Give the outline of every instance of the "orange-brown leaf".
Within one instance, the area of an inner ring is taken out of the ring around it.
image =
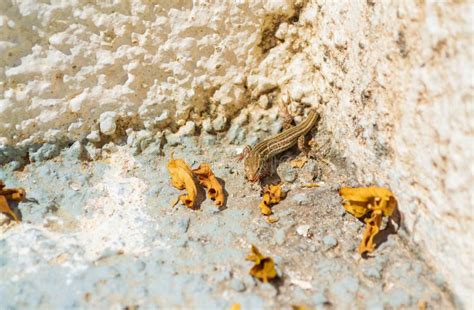
[[[261,202],[260,202],[259,206],[263,215],[271,215],[272,213],[270,207],[275,204],[279,203],[281,200],[285,198],[285,194],[282,189],[280,185],[269,185],[268,187],[264,189],[263,197]]]
[[[398,205],[392,192],[386,188],[374,187],[368,187],[366,188],[341,188],[339,193],[344,199],[344,205],[345,210],[358,218],[363,218],[366,225],[363,237],[358,249],[359,253],[373,252],[375,248],[374,237],[379,231],[382,220],[382,216],[391,216]]]
[[[221,185],[215,176],[211,169],[209,164],[203,163],[197,168],[193,170],[194,174],[198,177],[200,184],[206,187],[208,196],[212,200],[213,200],[217,207],[221,207],[224,202],[224,192]]]
[[[8,215],[18,222],[19,220],[15,213],[13,211],[10,207],[7,200],[5,196],[1,195],[0,196],[0,212]]]
[[[263,256],[257,248],[253,244],[251,248],[251,253],[245,259],[254,262],[254,266],[250,269],[250,275],[264,282],[267,282],[277,277],[277,274],[274,263],[272,258]]]
[[[345,200],[344,207],[347,211],[358,218],[362,217],[372,210],[379,210],[386,216],[391,216],[396,206],[396,201],[391,191],[385,188],[375,187],[369,187],[365,188],[340,188],[339,193],[343,198]]]
[[[171,178],[171,183],[175,188],[180,189],[184,189],[187,191],[187,195],[184,194],[179,196],[179,200],[185,205],[189,208],[193,208],[196,201],[197,192],[197,188],[194,180],[193,175],[191,170],[184,160],[179,159],[175,159],[171,155],[171,159],[168,163],[167,167],[169,171]]]
[[[5,184],[1,179],[0,181],[0,212],[8,215],[18,222],[19,220],[17,216],[13,211],[10,206],[8,202],[8,200],[18,201],[17,202],[21,201],[25,198],[26,194],[25,190],[22,188],[5,188]]]
[[[231,310],[239,310],[241,309],[240,304],[236,303],[232,305],[230,309]]]
[[[366,224],[366,228],[361,242],[358,248],[359,253],[362,254],[368,252],[370,253],[374,251],[375,248],[374,237],[379,232],[382,216],[376,212],[373,212],[371,217],[364,220]]]

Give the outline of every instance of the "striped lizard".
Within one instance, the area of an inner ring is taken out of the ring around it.
[[[268,173],[265,168],[267,161],[274,156],[279,154],[289,149],[297,143],[300,149],[302,149],[304,145],[304,137],[312,128],[316,124],[318,117],[318,113],[312,109],[308,114],[307,118],[297,125],[290,128],[278,134],[259,143],[253,148],[246,146],[243,153],[245,158],[244,163],[244,167],[246,179],[253,183],[263,178]]]

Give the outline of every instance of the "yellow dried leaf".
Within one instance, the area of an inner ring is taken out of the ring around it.
[[[272,258],[263,256],[253,244],[251,247],[251,253],[245,259],[254,262],[254,266],[250,269],[250,275],[266,283],[267,282],[277,277],[275,266]]]
[[[26,194],[24,189],[20,188],[10,188],[12,189],[5,188],[5,184],[1,179],[0,181],[0,212],[8,215],[18,222],[19,220],[17,216],[13,211],[10,206],[8,202],[8,200],[17,201],[17,202],[21,201],[25,198]]]
[[[239,310],[241,309],[240,304],[236,303],[232,305],[230,309],[231,310]]]
[[[309,310],[311,309],[303,305],[292,305],[291,308],[292,306],[292,310]]]
[[[364,220],[366,224],[366,228],[361,242],[358,248],[359,253],[362,254],[368,252],[370,253],[374,251],[375,247],[375,244],[373,240],[376,234],[378,233],[382,218],[381,215],[376,212],[372,212],[372,216]]]
[[[341,188],[339,193],[344,199],[344,205],[345,210],[358,218],[366,217],[364,220],[366,227],[363,237],[358,249],[359,253],[373,252],[375,248],[374,237],[379,231],[382,220],[382,216],[391,216],[396,208],[397,204],[396,200],[392,192],[386,188],[374,187],[370,187],[366,188]]]
[[[197,192],[197,188],[194,180],[193,175],[191,170],[186,163],[186,162],[180,159],[174,159],[172,153],[171,159],[168,163],[167,167],[169,171],[171,178],[171,183],[175,188],[180,189],[186,189],[188,195],[180,195],[179,198],[180,201],[189,208],[193,208],[196,201]]]
[[[209,164],[203,162],[197,169],[193,169],[194,174],[198,177],[200,184],[207,188],[208,197],[213,200],[217,207],[221,207],[224,203],[224,192],[221,185],[215,176],[211,169]]]
[[[385,188],[375,187],[369,187],[365,188],[341,188],[338,193],[345,199],[344,207],[347,211],[358,218],[362,217],[370,211],[375,210],[381,210],[384,216],[391,216],[396,206],[396,201],[391,191]]]
[[[306,183],[308,184],[303,184],[302,187],[307,188],[314,188],[322,186],[318,183]]]
[[[266,217],[266,219],[267,223],[271,224],[275,223],[279,221],[279,217],[268,216],[270,217]]]
[[[292,160],[291,162],[290,160],[290,165],[294,168],[302,168],[308,160],[308,158],[307,157],[303,157],[301,158]]]
[[[263,215],[271,215],[272,213],[270,207],[275,204],[279,203],[281,200],[285,198],[285,194],[282,190],[281,186],[279,185],[270,185],[264,189],[263,197],[261,202],[259,206]]]

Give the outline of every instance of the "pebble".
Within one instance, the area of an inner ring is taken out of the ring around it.
[[[412,303],[411,297],[408,294],[405,290],[398,288],[387,293],[388,297],[387,295],[386,301],[392,308],[397,309],[401,308],[402,306],[409,307]]]
[[[116,123],[118,116],[116,112],[110,111],[109,112],[105,112],[100,115],[99,119],[99,123],[100,131],[105,135],[112,135],[115,133],[116,127]]]
[[[324,293],[320,292],[316,294],[315,294],[312,299],[315,305],[317,306],[321,306],[329,302]]]
[[[75,141],[67,151],[66,149],[65,155],[68,157],[76,160],[81,158],[83,154],[84,150],[84,149],[80,141]]]
[[[263,283],[260,287],[261,290],[266,294],[271,297],[276,297],[276,296],[278,292],[276,288],[272,285],[269,283]]]
[[[378,267],[377,269],[377,266],[364,266],[362,269],[362,273],[367,277],[371,277],[376,279],[380,279],[381,277],[380,271]]]
[[[333,283],[330,288],[331,294],[344,302],[349,304],[352,303],[359,288],[359,280],[354,276],[347,276]]]
[[[285,171],[283,177],[284,181],[289,182],[287,183],[292,183],[296,180],[297,176],[297,172],[295,170],[291,169]]]
[[[216,142],[216,137],[213,135],[207,134],[203,134],[201,140],[202,138],[202,144],[205,146],[211,146],[215,144]]]
[[[230,287],[234,290],[238,292],[241,292],[245,290],[245,284],[240,280],[236,278],[233,278],[230,283]]]
[[[277,245],[283,245],[285,241],[285,237],[286,233],[284,229],[279,229],[275,232],[274,237],[274,239]]]
[[[338,243],[336,238],[328,235],[323,238],[323,242],[326,247],[326,249],[329,249],[334,247],[337,246]]]
[[[186,217],[179,219],[176,224],[179,231],[177,232],[180,233],[186,233],[189,227],[190,221],[190,217]]]
[[[297,227],[296,231],[299,235],[303,236],[307,236],[310,228],[310,225],[301,225]]]
[[[309,201],[307,195],[303,193],[298,193],[292,197],[292,200],[296,202],[296,203],[300,205],[307,204]]]
[[[100,135],[99,131],[95,130],[93,131],[91,131],[86,137],[86,139],[90,141],[95,143],[100,142]]]
[[[227,122],[227,118],[225,116],[221,115],[220,115],[212,121],[212,125],[215,131],[219,131],[217,132],[224,130]]]
[[[202,125],[203,130],[208,133],[211,133],[213,129],[212,127],[211,120],[208,118],[207,118],[203,120]]]
[[[58,146],[54,144],[44,144],[35,152],[30,153],[30,161],[37,162],[47,160],[59,154],[60,151]]]

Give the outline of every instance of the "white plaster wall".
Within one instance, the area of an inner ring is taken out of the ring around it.
[[[390,187],[395,193],[404,216],[404,227],[410,239],[420,246],[420,251],[444,277],[460,302],[471,308],[474,276],[472,271],[473,251],[473,166],[474,108],[472,100],[473,88],[473,5],[459,0],[451,3],[412,1],[390,3],[375,1],[299,1],[285,0],[251,1],[101,1],[96,6],[85,1],[23,1],[5,0],[0,2],[0,131],[0,144],[21,146],[36,143],[81,139],[102,130],[102,136],[116,134],[116,128],[144,129],[153,133],[162,131],[195,134],[195,126],[211,133],[222,131],[232,124],[252,139],[252,132],[261,129],[260,118],[275,118],[276,103],[285,102],[295,114],[301,114],[304,107],[315,106],[321,113],[322,130],[330,137],[332,150],[344,158],[362,185],[376,184]]]

